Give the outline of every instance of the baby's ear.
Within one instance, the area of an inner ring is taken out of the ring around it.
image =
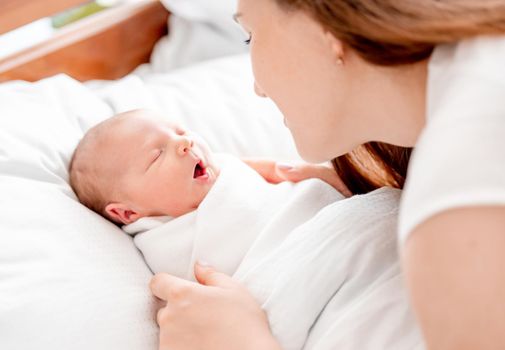
[[[141,216],[140,214],[128,207],[122,203],[111,203],[106,206],[105,210],[107,214],[111,219],[117,223],[130,224],[138,220]]]

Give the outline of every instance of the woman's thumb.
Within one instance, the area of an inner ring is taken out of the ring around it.
[[[195,262],[194,271],[196,279],[200,284],[208,286],[213,286],[225,288],[233,287],[237,285],[237,282],[235,281],[229,276],[221,272],[216,271],[215,269],[206,263],[201,261]]]

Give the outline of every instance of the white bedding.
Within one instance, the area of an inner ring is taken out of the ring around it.
[[[0,240],[0,349],[92,349],[153,350],[157,348],[157,328],[155,322],[155,301],[147,290],[151,273],[130,238],[117,227],[80,205],[68,185],[68,162],[77,143],[88,128],[115,113],[134,108],[146,107],[163,112],[168,119],[176,119],[202,135],[214,150],[242,156],[269,156],[279,159],[298,159],[293,143],[278,111],[269,101],[257,98],[252,91],[253,82],[247,57],[237,56],[166,74],[141,77],[131,76],[116,82],[83,85],[61,75],[35,84],[15,83],[0,84]],[[309,264],[319,250],[303,251],[291,250],[285,244],[277,256],[269,254],[258,261],[259,266],[273,266],[268,268],[244,269],[244,279],[261,301],[263,283],[287,303],[272,304],[272,320],[299,318],[305,331],[314,318],[313,303],[326,306],[307,338],[306,349],[417,349],[418,337],[404,299],[391,231],[391,220],[377,220],[375,225],[366,228],[358,212],[349,209],[341,219],[341,231],[336,231],[335,246],[328,245],[327,253],[335,258],[324,267]],[[319,281],[334,268],[336,273],[328,282],[347,281],[334,297],[317,298],[318,284],[296,279],[282,286],[277,284],[299,272]],[[296,237],[315,243],[308,235],[322,233],[328,220],[335,217],[329,208],[323,220],[315,220],[311,230],[300,230]],[[283,341],[300,344],[306,335],[296,332],[296,336]],[[372,235],[385,224],[385,234]]]
[[[64,76],[58,76],[34,84],[15,82],[0,85],[0,350],[53,349],[92,349],[153,350],[157,348],[157,327],[155,321],[155,300],[149,292],[148,284],[152,275],[130,238],[117,227],[79,204],[69,186],[67,168],[74,149],[86,129],[121,110],[146,106],[162,112],[169,118],[178,119],[207,138],[214,150],[224,149],[239,156],[255,154],[297,159],[294,146],[274,106],[256,97],[252,89],[252,78],[246,57],[238,57],[207,64],[184,71],[142,79],[133,75],[118,82],[94,84],[94,90]]]
[[[111,109],[79,84],[64,77],[58,77],[34,85],[21,83],[0,85],[0,330],[0,348],[5,350],[48,349],[156,349],[157,328],[154,322],[155,304],[146,287],[151,275],[129,238],[113,225],[78,204],[67,182],[67,166],[73,150],[82,134],[83,128],[113,114]]]

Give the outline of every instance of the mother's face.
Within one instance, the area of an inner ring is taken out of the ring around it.
[[[349,80],[349,70],[343,69],[345,63],[340,62],[344,49],[340,41],[324,30],[322,26],[302,11],[287,11],[276,4],[274,0],[239,0],[237,20],[250,36],[251,54],[256,90],[259,95],[269,97],[274,101],[285,117],[285,123],[292,133],[300,155],[307,161],[322,162],[348,152],[365,140],[360,140],[360,123],[353,122],[353,117],[358,111],[352,107],[350,88],[355,84]]]

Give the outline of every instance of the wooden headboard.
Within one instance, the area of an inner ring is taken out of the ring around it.
[[[139,65],[148,61],[152,50],[156,42],[167,33],[167,22],[169,14],[157,0],[138,0],[105,10],[56,31],[54,36],[41,43],[5,58],[0,58],[0,82],[17,79],[33,81],[59,73],[65,73],[81,81],[96,79],[117,79],[127,74]],[[78,0],[0,0],[0,34],[41,18],[47,17],[90,1]]]

